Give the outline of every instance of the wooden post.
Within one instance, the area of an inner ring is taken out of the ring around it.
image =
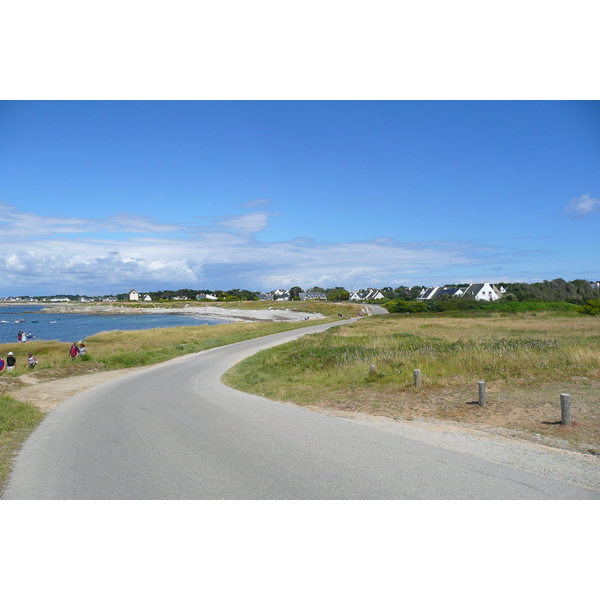
[[[478,382],[478,386],[479,396],[478,404],[483,407],[486,403],[486,383],[484,382]]]
[[[415,387],[421,387],[421,370],[419,369],[415,369],[414,372],[414,383]]]
[[[561,413],[561,425],[569,425],[571,422],[570,405],[571,399],[571,395],[564,393],[560,393]]]
[[[376,374],[376,365],[372,364],[370,366],[370,374],[371,376]]]

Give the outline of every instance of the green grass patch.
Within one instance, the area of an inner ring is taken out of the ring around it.
[[[0,396],[0,494],[3,491],[11,471],[13,461],[17,452],[25,440],[43,419],[44,415],[39,409],[31,405],[15,401],[8,396]]]
[[[409,419],[431,417],[481,423],[489,419],[492,426],[515,426],[527,429],[530,409],[533,425],[549,428],[557,419],[558,392],[546,397],[546,389],[557,388],[578,398],[578,406],[581,411],[581,440],[591,444],[600,444],[600,403],[597,398],[600,381],[600,320],[558,314],[541,318],[537,315],[487,316],[465,319],[432,314],[412,316],[393,314],[373,317],[304,337],[284,345],[265,350],[238,364],[225,374],[224,382],[234,388],[281,401]],[[477,381],[487,381],[490,398],[483,414],[475,413],[471,402],[477,398]],[[414,369],[421,369],[422,388],[414,388]],[[576,437],[571,430],[554,428],[557,435]],[[494,395],[501,391],[508,400],[494,404]]]

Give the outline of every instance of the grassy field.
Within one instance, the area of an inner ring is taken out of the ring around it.
[[[600,319],[595,317],[546,315],[453,317],[424,315],[389,315],[370,318],[262,352],[238,365],[224,376],[227,385],[274,399],[324,409],[366,413],[401,419],[432,418],[517,430],[534,439],[540,439],[552,444],[551,438],[568,442],[571,448],[595,453],[600,451]],[[559,397],[561,392],[571,393],[573,424],[561,426]],[[478,405],[478,380],[487,382],[487,404],[482,407]],[[418,368],[422,371],[422,388],[416,389],[413,383],[413,371]],[[376,365],[376,374],[370,374],[370,365]]]

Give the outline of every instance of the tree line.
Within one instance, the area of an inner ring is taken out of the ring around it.
[[[582,305],[592,300],[600,300],[600,288],[590,284],[588,280],[578,279],[569,282],[561,279],[532,283],[510,283],[502,282],[495,285],[507,290],[499,302],[559,302]],[[147,293],[153,301],[169,301],[179,297],[195,300],[197,295],[206,294],[217,297],[221,301],[252,301],[260,299],[261,292],[244,289],[215,290],[182,288],[178,290],[160,290]],[[401,286],[395,287],[387,286],[379,289],[385,298],[379,302],[400,301],[415,301],[426,286]],[[324,293],[329,301],[343,301],[349,299],[350,293],[346,288],[338,286],[329,288],[315,286],[306,291]],[[444,306],[461,305],[470,302],[467,299],[444,297],[435,300],[436,304],[450,303]],[[293,286],[288,290],[290,299],[299,301],[299,294],[304,291],[300,286]],[[76,301],[80,299],[80,295],[61,294],[54,296]],[[128,293],[122,293],[115,296],[117,300],[124,301],[128,300]],[[446,284],[446,287],[468,287],[468,283]],[[39,300],[43,297],[24,298]],[[419,307],[416,311],[424,310]]]
[[[564,302],[581,305],[590,300],[600,299],[600,288],[591,285],[589,281],[581,279],[566,281],[560,278],[533,283],[512,283],[502,282],[495,285],[507,289],[500,302],[518,301],[523,302]],[[204,289],[200,290],[185,288],[177,290],[162,290],[154,292],[148,292],[153,301],[168,300],[179,298],[195,299],[198,294],[208,294],[217,297],[220,301],[237,300],[259,300],[261,292],[244,289],[214,290]],[[379,289],[387,301],[394,300],[415,301],[425,286],[400,286],[396,287],[386,286]],[[349,299],[350,293],[346,288],[338,286],[329,288],[315,286],[306,291],[324,293],[329,301],[341,301]],[[293,286],[288,291],[291,300],[299,299],[299,294],[304,290],[298,286]],[[453,303],[462,299],[450,297],[436,300],[438,302],[448,302]],[[468,287],[468,283],[446,284],[446,287]],[[127,300],[127,294],[120,294],[116,296],[120,300]]]

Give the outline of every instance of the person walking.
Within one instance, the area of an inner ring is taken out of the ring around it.
[[[12,352],[8,352],[7,359],[6,358],[7,371],[13,371],[16,363],[16,359],[13,354]]]
[[[75,361],[79,354],[79,349],[74,341],[69,351],[69,355],[71,356],[73,362],[74,361]]]
[[[28,358],[27,360],[30,371],[31,370],[35,369],[34,368],[38,363],[38,362],[35,356],[30,352],[29,354],[28,352]]]
[[[80,357],[81,357],[85,356],[87,351],[84,342],[80,342],[79,347],[79,353]]]

